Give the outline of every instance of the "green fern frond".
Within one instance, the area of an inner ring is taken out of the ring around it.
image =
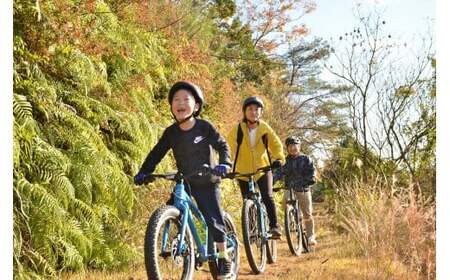
[[[92,196],[93,198],[92,192],[93,186],[92,186],[90,173],[88,167],[82,164],[73,165],[69,174],[70,180],[75,187],[75,194],[76,198],[81,200],[87,203],[92,203]]]
[[[33,250],[29,250],[27,253],[28,259],[31,263],[32,262],[37,271],[42,271],[45,276],[53,279],[56,278],[57,274],[56,270],[53,267],[47,260],[47,259],[38,252]]]
[[[13,169],[15,170],[19,169],[22,156],[21,147],[20,149],[21,143],[20,144],[21,141],[20,136],[17,131],[16,128],[13,133]]]
[[[126,185],[122,185],[122,187],[118,189],[118,192],[117,192],[121,208],[120,210],[121,210],[122,217],[126,217],[130,215],[131,214],[135,199],[136,198],[130,184],[124,184]]]
[[[59,170],[63,173],[67,173],[69,169],[70,165],[70,161],[69,157],[65,154],[61,152],[61,150],[57,148],[42,139],[43,138],[38,137],[35,140],[36,149],[34,152],[36,159],[48,158],[51,162],[53,166],[52,169]]]
[[[90,206],[82,201],[75,198],[71,201],[72,203],[73,210],[72,210],[79,219],[85,219],[90,223],[94,223],[98,222],[97,219],[96,213],[92,210]]]
[[[122,168],[117,166],[115,167],[103,165],[99,165],[98,168],[94,168],[90,170],[89,174],[90,174],[93,192],[93,200],[100,201],[105,203],[111,205],[115,204],[115,199],[112,186],[113,186],[112,179],[115,175],[114,174],[118,172]]]
[[[132,142],[124,140],[115,140],[114,143],[118,150],[124,152],[130,156],[132,158],[136,159],[140,158],[140,156],[142,152],[139,148],[135,146]]]
[[[108,121],[109,125],[112,129],[115,136],[116,137],[125,140],[134,141],[135,137],[125,121],[123,121],[123,116],[122,116],[118,113],[114,114],[116,115],[110,116],[110,117]]]
[[[15,118],[17,122],[21,124],[25,119],[34,117],[33,116],[32,111],[33,109],[31,104],[24,95],[14,94],[13,97],[13,113]]]
[[[78,221],[74,219],[69,219],[66,224],[63,234],[68,241],[69,239],[74,246],[75,246],[83,258],[83,259],[87,259],[90,257],[95,240],[91,240],[89,235],[86,235]]]
[[[62,190],[63,190],[64,194],[71,198],[75,198],[75,191],[74,187],[69,179],[64,175],[58,175],[60,176],[56,176],[51,182],[51,183],[54,187],[55,188]]]
[[[62,175],[58,175],[53,178],[52,179],[48,185],[55,197],[58,199],[65,210],[68,210],[70,204],[70,200],[75,199],[75,192],[74,187],[71,182],[66,176]]]
[[[62,208],[58,200],[52,195],[42,186],[38,184],[26,184],[27,187],[29,187],[29,191],[32,199],[41,207],[41,210],[47,209],[52,213],[55,215],[60,217],[65,215],[66,211]]]
[[[79,94],[68,94],[64,100],[64,102],[72,107],[75,111],[74,113],[80,116],[85,118],[89,118],[91,116],[92,112],[86,100],[86,97],[78,95]]]
[[[54,177],[54,170],[52,170],[52,167],[51,162],[39,162],[32,166],[32,173],[34,176],[33,180],[40,182],[50,182]]]
[[[83,220],[79,221],[81,227],[85,236],[94,244],[95,244],[92,249],[97,246],[102,245],[102,246],[106,244],[104,228],[103,223],[108,223],[108,221],[105,221],[101,214],[96,210],[98,209],[94,209],[94,210],[100,218],[101,219],[98,220],[103,222],[93,223],[88,223],[87,221]]]
[[[13,249],[14,249],[13,253],[14,257],[18,257],[21,254],[23,246],[23,239],[20,230],[16,225],[16,223],[14,223],[13,238]]]
[[[117,211],[111,206],[107,204],[102,204],[104,205],[97,205],[94,207],[95,211],[97,214],[101,219],[103,221],[107,224],[111,225],[114,224],[119,224],[120,220],[117,214]]]
[[[17,192],[22,196],[27,197],[25,198],[30,198],[31,194],[31,192],[32,184],[24,178],[23,177],[19,177],[21,178],[14,180],[14,189],[17,189]]]
[[[58,243],[62,245],[63,249],[63,253],[62,258],[63,256],[62,264],[61,264],[64,269],[76,269],[74,270],[81,269],[83,266],[83,257],[75,246],[62,238],[58,240]]]

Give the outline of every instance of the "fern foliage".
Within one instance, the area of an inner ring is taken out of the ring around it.
[[[16,279],[58,279],[62,271],[95,268],[104,269],[123,265],[136,260],[140,256],[130,240],[134,235],[131,219],[136,211],[135,204],[137,200],[131,178],[137,171],[143,159],[162,131],[171,120],[157,112],[158,101],[154,97],[154,92],[167,87],[167,78],[162,61],[166,52],[161,46],[165,43],[158,36],[140,32],[136,27],[120,24],[120,20],[103,1],[94,1],[96,14],[82,15],[81,10],[66,19],[80,28],[92,28],[92,34],[86,34],[104,44],[105,49],[95,54],[83,47],[58,28],[63,26],[59,12],[68,14],[68,10],[77,8],[71,1],[47,1],[39,5],[40,21],[36,16],[36,2],[19,0],[14,3],[15,30],[14,45],[14,96],[13,101],[14,123],[14,257],[14,274]],[[143,83],[135,87],[129,84],[138,76],[142,77]],[[36,31],[40,33],[40,40],[35,37]]]

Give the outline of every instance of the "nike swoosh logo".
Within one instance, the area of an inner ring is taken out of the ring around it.
[[[202,136],[197,136],[196,138],[195,136],[194,143],[195,144],[196,144],[200,142],[204,139],[206,138]]]

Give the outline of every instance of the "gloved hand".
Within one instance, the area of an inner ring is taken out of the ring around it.
[[[148,176],[144,173],[140,172],[138,174],[134,176],[134,183],[137,185],[141,185],[147,182],[148,183],[153,182],[154,180],[154,178],[150,176]]]
[[[213,169],[213,173],[219,176],[223,176],[226,175],[229,169],[229,166],[224,164],[220,164],[214,167],[216,168]]]
[[[282,162],[279,160],[275,160],[274,162],[273,160],[271,167],[275,169],[280,168],[282,166]]]

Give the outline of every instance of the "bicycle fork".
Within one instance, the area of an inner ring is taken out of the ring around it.
[[[190,222],[188,211],[188,207],[187,203],[181,203],[184,204],[180,210],[182,214],[181,217],[181,228],[178,232],[178,235],[179,239],[177,243],[176,250],[175,252],[171,252],[169,253],[175,256],[180,255],[184,250],[186,246],[185,245],[186,228],[188,224],[190,224],[191,220]],[[161,256],[167,256],[168,253],[167,250],[170,227],[170,223],[171,222],[167,221],[164,226],[163,235],[162,234],[161,252]],[[170,248],[171,250],[174,248]]]
[[[270,237],[267,230],[265,220],[265,218],[267,214],[265,210],[262,205],[261,197],[257,196],[254,200],[257,210],[258,228],[259,234],[263,242],[267,241]]]
[[[265,215],[268,215],[267,214],[262,206],[261,196],[260,194],[255,192],[255,184],[253,180],[253,178],[251,178],[249,182],[249,191],[250,193],[249,198],[253,200],[257,208],[257,216],[258,222],[259,220],[258,227],[259,235],[262,241],[262,242],[266,242],[269,238],[269,235],[266,228],[265,219]]]

